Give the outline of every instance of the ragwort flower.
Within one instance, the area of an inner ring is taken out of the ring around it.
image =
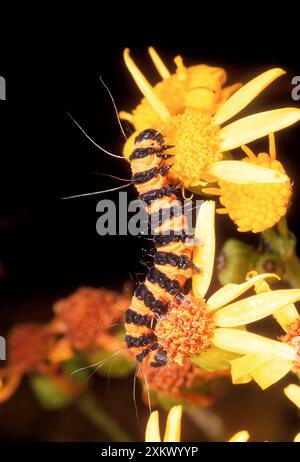
[[[214,89],[200,81],[205,73],[199,72],[199,80],[189,82],[186,97],[186,101],[193,101],[193,104],[185,104],[182,111],[170,112],[168,108],[156,93],[131,58],[127,48],[124,53],[125,62],[137,85],[152,108],[160,118],[160,124],[148,125],[162,132],[165,137],[166,144],[174,146],[173,150],[172,167],[169,173],[170,180],[181,184],[185,187],[194,187],[218,180],[222,180],[240,184],[249,184],[255,177],[255,183],[283,183],[287,182],[287,176],[279,171],[256,164],[237,161],[223,161],[223,153],[244,145],[250,142],[291,125],[300,119],[300,110],[296,108],[284,108],[258,113],[238,120],[224,127],[220,127],[244,108],[273,81],[285,72],[279,68],[270,69],[256,77],[236,91],[224,102],[220,104],[216,112],[214,104],[203,107],[203,90],[214,95]],[[133,144],[134,134],[125,147],[124,154],[129,154]],[[200,91],[200,96],[196,99],[194,91]],[[139,129],[149,127],[143,124]],[[194,97],[189,99],[190,91]],[[221,79],[216,79],[219,86]]]
[[[278,277],[274,274],[260,274],[241,284],[227,284],[205,301],[205,296],[210,284],[213,269],[215,249],[214,218],[214,202],[208,201],[201,206],[197,219],[195,234],[196,243],[193,255],[193,263],[199,268],[199,272],[193,276],[193,294],[187,296],[185,301],[178,308],[171,306],[167,314],[158,320],[155,331],[158,341],[166,350],[171,360],[179,364],[187,357],[191,357],[194,362],[201,367],[209,366],[211,358],[224,361],[228,368],[229,364],[227,351],[231,354],[230,361],[234,356],[248,354],[253,355],[260,353],[277,360],[294,361],[296,355],[293,349],[288,345],[245,331],[245,326],[270,315],[286,306],[300,299],[300,289],[280,290],[258,294],[233,302],[258,282],[271,277]]]

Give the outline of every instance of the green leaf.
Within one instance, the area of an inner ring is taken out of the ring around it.
[[[231,361],[239,356],[235,353],[229,352],[215,346],[213,346],[208,350],[198,355],[191,357],[192,362],[203,369],[211,372],[219,370],[224,370],[229,368]]]
[[[111,377],[120,378],[126,376],[136,367],[135,363],[130,361],[121,354],[112,354],[112,353],[102,349],[101,349],[89,354],[87,357],[89,364],[95,364],[95,368],[97,368],[97,373],[102,376],[107,376]],[[98,369],[96,364],[99,364]]]
[[[52,380],[47,376],[38,375],[30,377],[30,384],[39,402],[44,408],[49,409],[58,409],[64,407],[72,402],[72,397],[62,392]]]
[[[63,370],[67,376],[68,376],[72,375],[72,379],[77,382],[81,383],[85,382],[88,378],[90,374],[90,370],[84,367],[88,366],[88,364],[85,358],[80,354],[76,354],[76,355],[67,361],[63,362],[61,365]]]

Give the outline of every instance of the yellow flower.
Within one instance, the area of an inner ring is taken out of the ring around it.
[[[182,74],[187,76],[187,88],[183,107],[177,106],[170,111],[167,104],[157,94],[143,75],[129,55],[127,48],[124,53],[125,62],[137,85],[160,120],[159,123],[147,121],[147,125],[143,123],[139,129],[151,127],[161,131],[165,137],[166,144],[174,146],[173,150],[172,167],[169,174],[171,181],[180,182],[185,187],[191,187],[218,180],[227,181],[240,184],[252,184],[255,177],[255,183],[285,183],[288,179],[285,174],[271,168],[267,168],[255,163],[248,163],[237,161],[222,161],[224,151],[226,152],[293,124],[300,119],[300,109],[294,108],[285,108],[258,113],[238,120],[224,127],[220,127],[244,108],[275,79],[284,74],[283,70],[279,68],[270,69],[256,77],[236,91],[227,99],[220,93],[224,77],[220,70],[211,76],[209,72],[197,69],[194,80],[184,68]],[[221,95],[221,102],[216,110],[216,101],[209,103],[205,96],[209,95],[212,99],[214,94]],[[134,135],[127,143],[132,148]],[[124,150],[124,154],[128,155],[129,150],[127,145]],[[204,80],[210,75],[209,83]],[[214,85],[218,88],[217,94]],[[134,119],[130,120],[137,125]]]
[[[284,392],[287,397],[300,409],[300,386],[299,386],[295,384],[291,384],[284,388]]]
[[[180,442],[181,427],[182,407],[181,405],[177,405],[172,407],[168,415],[165,433],[163,442]],[[148,421],[146,429],[145,440],[147,442],[161,442],[160,430],[159,425],[159,414],[157,410],[151,413]]]
[[[164,438],[164,442],[180,442],[181,426],[182,410],[182,406],[178,405],[171,408],[167,420],[167,424]],[[161,439],[159,425],[159,415],[158,411],[153,411],[149,417],[146,429],[145,440],[147,442],[161,442]],[[238,432],[231,437],[228,442],[248,442],[250,436],[247,430],[243,430]],[[300,432],[294,437],[294,442],[300,442]]]
[[[236,183],[232,181],[219,180],[219,188],[204,188],[203,191],[209,194],[220,196],[220,201],[224,208],[217,209],[217,213],[228,214],[238,227],[238,231],[242,232],[251,231],[255,233],[263,231],[274,226],[286,214],[292,192],[290,179],[286,175],[286,180],[281,183],[254,183],[255,178],[252,176],[252,183],[244,184]],[[285,174],[284,166],[276,159],[276,153],[274,135],[270,133],[269,138],[270,154],[265,153],[261,153],[256,156],[247,146],[242,146],[243,151],[248,155],[242,161],[251,165],[258,165]],[[227,165],[230,167],[230,161]]]
[[[249,431],[244,430],[242,431],[241,431],[232,436],[229,440],[229,442],[248,442],[250,436],[248,432]],[[300,442],[300,433],[298,433],[294,438],[293,442]]]
[[[153,62],[162,80],[151,89],[150,84],[136,66],[129,55],[129,51],[125,49],[124,56],[126,65],[129,71],[133,76],[139,88],[145,97],[141,101],[139,105],[131,113],[120,111],[120,118],[131,122],[137,131],[141,131],[146,128],[150,127],[159,129],[161,126],[161,115],[156,111],[157,104],[161,111],[165,111],[159,103],[160,100],[166,108],[169,114],[174,115],[183,113],[186,107],[193,107],[197,104],[197,110],[200,107],[204,110],[214,113],[221,104],[235,91],[242,85],[238,83],[222,88],[228,78],[224,69],[205,65],[204,64],[189,67],[185,67],[183,63],[182,59],[179,55],[174,59],[176,67],[175,73],[171,74],[153,47],[149,47],[148,51]],[[149,90],[147,94],[149,88],[156,97],[156,104],[149,98]]]
[[[258,294],[233,302],[237,298],[254,286],[258,282],[271,277],[278,277],[273,274],[260,274],[241,284],[227,284],[205,301],[205,296],[210,284],[213,270],[215,247],[215,235],[214,228],[215,210],[213,200],[203,203],[198,214],[195,232],[195,246],[193,254],[193,262],[200,271],[193,276],[193,295],[188,295],[184,301],[172,303],[168,312],[165,316],[158,320],[155,331],[158,341],[167,351],[171,360],[181,364],[184,358],[192,356],[192,360],[198,365],[204,368],[212,362],[217,362],[216,368],[220,367],[218,360],[225,362],[228,369],[229,363],[225,361],[230,351],[230,360],[237,355],[252,355],[259,354],[278,359],[291,362],[295,360],[295,351],[290,345],[268,339],[245,331],[244,327],[248,324],[261,319],[300,299],[300,289],[280,290]]]
[[[285,358],[283,355],[276,357],[265,349],[249,351],[247,354],[238,358],[232,360],[231,365],[232,380],[234,384],[250,382],[253,378],[263,390],[267,388],[278,381],[293,369],[296,373],[300,367],[300,318],[296,308],[292,302],[287,302],[286,305],[273,312],[273,316],[278,322],[287,334],[281,338],[281,342],[267,339],[264,340],[269,342],[275,347],[280,349],[279,345],[290,347],[289,353]],[[274,293],[279,291],[271,292],[268,285],[265,281],[263,285],[255,286],[259,296]]]

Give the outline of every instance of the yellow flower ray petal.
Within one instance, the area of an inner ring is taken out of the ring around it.
[[[164,438],[164,442],[180,442],[181,429],[182,407],[181,405],[176,405],[178,406],[173,406],[169,412],[167,420],[166,429]]]
[[[130,52],[127,47],[124,51],[124,60],[126,65],[136,84],[149,103],[155,111],[162,119],[164,122],[171,116],[167,108],[155,94],[150,84],[136,65],[130,56]]]
[[[284,393],[290,401],[292,401],[300,410],[300,386],[299,386],[295,384],[291,384],[284,388]]]
[[[254,370],[251,375],[260,387],[264,390],[281,379],[283,377],[291,370],[293,364],[292,361],[277,360],[273,360]]]
[[[276,274],[270,273],[266,273],[264,274],[260,274],[243,283],[239,284],[235,284],[231,283],[227,284],[220,289],[211,296],[207,301],[207,309],[212,311],[224,306],[229,303],[233,300],[241,295],[248,290],[253,286],[254,286],[257,281],[268,278],[273,278],[280,279]]]
[[[283,307],[273,313],[274,318],[275,318],[282,328],[287,332],[289,327],[299,316],[298,312],[294,304],[290,304],[288,305]]]
[[[228,442],[246,442],[249,440],[250,436],[248,432],[249,431],[243,430],[238,432],[229,439]]]
[[[300,289],[287,289],[283,290],[279,290],[267,292],[251,296],[247,298],[231,304],[219,310],[214,316],[214,320],[215,324],[221,327],[234,327],[248,324],[249,323],[254,322],[274,313],[278,309],[296,301],[300,299]]]
[[[146,442],[161,442],[160,432],[159,425],[159,415],[158,411],[153,411],[155,412],[152,412],[148,420],[146,428],[145,439]]]
[[[265,136],[272,132],[275,132],[291,125],[300,120],[300,109],[294,108],[281,108],[283,109],[278,109],[259,113],[240,119],[228,125],[220,130],[221,143],[220,144],[221,151],[227,151],[238,147]]]
[[[260,93],[269,85],[276,79],[285,73],[284,69],[278,68],[273,68],[259,75],[244,85],[231,96],[221,107],[217,112],[214,117],[217,124],[222,124],[231,118],[238,113],[244,108]]]
[[[150,56],[153,62],[156,69],[162,78],[162,79],[166,79],[170,77],[171,74],[170,73],[162,60],[159,55],[153,47],[149,47],[148,50]]]
[[[260,367],[268,362],[274,358],[268,355],[259,355],[248,354],[241,357],[231,360],[231,371],[232,383],[235,384],[246,383],[252,379],[251,373],[257,368]]]
[[[295,436],[293,441],[297,443],[300,443],[300,431],[297,435],[296,433],[296,436]]]
[[[293,361],[296,357],[296,351],[288,345],[259,335],[238,329],[222,328],[216,328],[212,340],[213,344],[221,348],[243,355],[243,354],[268,355],[288,361]]]
[[[193,294],[194,294],[196,298],[203,298],[208,290],[211,280],[213,271],[215,251],[215,205],[214,201],[205,201],[201,206],[197,218],[194,238],[199,241],[199,245],[195,244],[193,252],[193,263],[200,269],[199,273],[195,274],[192,279]]]
[[[228,161],[225,160],[216,162],[210,165],[208,172],[218,179],[238,184],[276,183],[285,183],[289,178],[284,174],[270,168],[265,167],[240,161],[236,161],[232,160]]]

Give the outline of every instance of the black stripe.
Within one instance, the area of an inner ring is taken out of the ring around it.
[[[157,149],[150,147],[146,148],[138,148],[134,149],[130,156],[129,155],[129,160],[141,159],[153,154],[157,153]]]
[[[158,189],[152,190],[144,194],[140,195],[140,199],[147,203],[147,204],[159,198],[161,198],[165,196],[170,196],[172,195],[174,191],[174,187],[170,186],[171,187],[165,187]]]
[[[171,230],[169,230],[167,235],[162,234],[154,235],[153,238],[156,247],[161,247],[169,244],[169,243],[182,241],[183,242],[187,242],[193,239],[193,235],[189,235],[186,231],[182,230],[182,231],[179,235],[177,230],[176,234],[175,235],[175,231]]]
[[[162,367],[166,365],[167,363],[167,353],[164,349],[160,349],[156,355],[155,356],[155,362],[152,362],[150,363],[152,367]]]
[[[151,140],[155,141],[159,144],[163,144],[163,137],[160,132],[150,128],[148,128],[139,133],[140,134],[135,137],[135,143],[140,142],[146,140]]]
[[[125,317],[125,322],[129,324],[133,324],[141,326],[145,326],[150,329],[154,329],[154,328],[156,324],[156,318],[145,315],[142,315],[133,310],[129,308],[126,312]]]
[[[170,168],[170,166],[166,166],[159,168],[160,167],[155,167],[142,172],[137,173],[132,176],[132,181],[133,179],[134,184],[140,184],[148,182],[159,174],[163,176],[165,175]]]
[[[142,362],[145,357],[152,351],[153,351],[158,348],[159,348],[159,344],[158,343],[154,343],[151,348],[147,348],[142,350],[142,352],[137,355],[136,354],[136,359],[138,362]]]
[[[193,268],[195,267],[193,263],[187,255],[176,255],[170,252],[157,252],[154,257],[154,263],[160,265],[169,265],[180,268],[181,269],[186,269]]]
[[[184,295],[183,294],[183,287],[182,289],[179,283],[176,279],[173,280],[169,278],[163,273],[153,266],[147,275],[147,279],[152,283],[157,284],[162,288],[172,295],[175,295],[177,298],[182,299]]]
[[[128,348],[136,348],[145,346],[155,341],[157,338],[154,333],[150,335],[142,335],[138,337],[135,337],[128,335],[125,336],[125,340]]]
[[[161,301],[156,299],[149,289],[146,287],[144,283],[143,283],[139,285],[134,294],[138,299],[143,301],[146,306],[158,317],[159,317],[166,313],[167,308]]]

